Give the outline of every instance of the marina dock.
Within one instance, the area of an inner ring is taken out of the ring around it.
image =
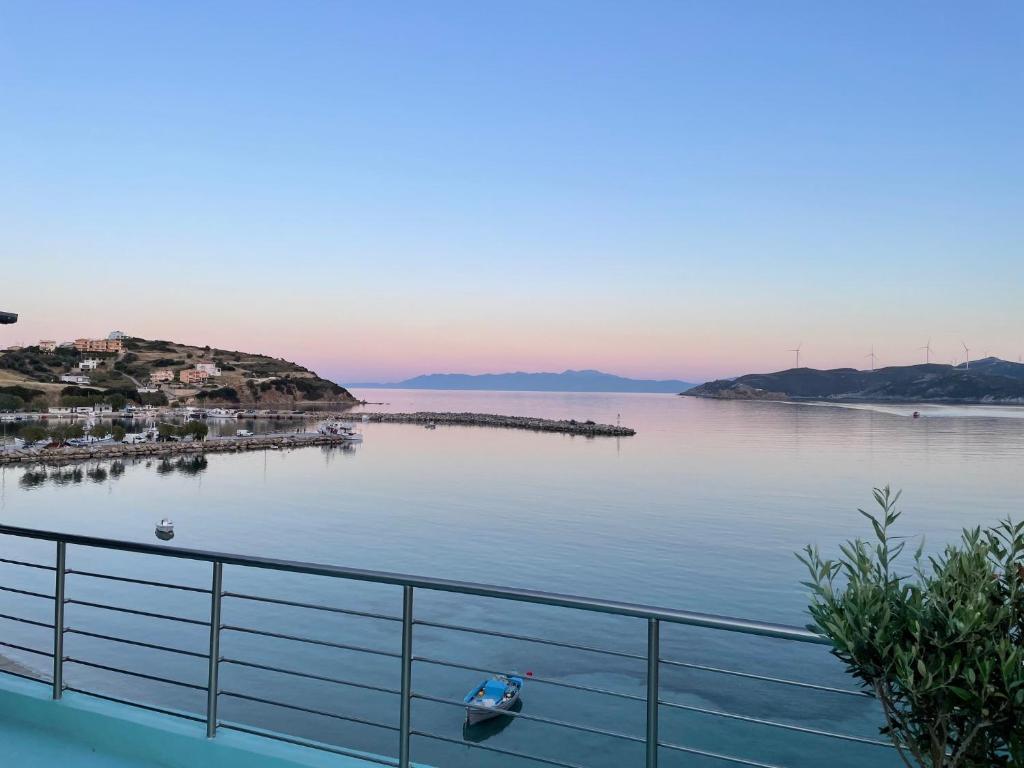
[[[315,446],[338,446],[351,443],[345,436],[301,433],[256,435],[249,437],[215,437],[200,441],[150,442],[132,444],[110,443],[84,447],[62,447],[35,449],[11,449],[0,451],[0,465],[23,463],[56,465],[80,461],[125,458],[163,457],[188,454],[269,450]]]

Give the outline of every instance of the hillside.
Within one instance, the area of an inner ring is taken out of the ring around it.
[[[0,392],[26,400],[45,395],[51,402],[63,396],[82,396],[83,390],[125,395],[127,399],[158,404],[171,401],[203,405],[278,407],[315,403],[353,404],[357,401],[346,389],[295,363],[262,355],[231,350],[193,346],[169,341],[128,338],[121,354],[81,353],[70,347],[60,347],[48,353],[35,346],[0,354]],[[181,384],[180,371],[193,370],[197,364],[213,364],[221,373],[202,382]],[[86,375],[89,384],[70,386],[60,380],[64,374]],[[95,370],[81,371],[78,367],[84,358],[102,361]],[[150,383],[153,374],[174,377],[169,381]],[[140,394],[139,389],[157,388],[158,392]],[[26,397],[26,391],[15,392],[13,387],[36,392]]]
[[[423,375],[402,381],[388,384],[372,383],[348,384],[354,388],[384,388],[409,389],[512,391],[593,392],[636,393],[677,393],[694,385],[678,380],[647,380],[627,378],[594,370],[567,370],[560,373],[528,373],[522,372],[474,375],[464,374],[435,374]]]
[[[1024,404],[1024,365],[993,358],[970,362],[970,367],[933,364],[889,367],[866,371],[849,368],[822,370],[807,368],[791,369],[769,374],[750,374],[733,379],[708,382],[682,393],[688,396],[721,399],[756,399],[769,400],[802,399],[856,401],[892,401],[973,404],[981,403]]]

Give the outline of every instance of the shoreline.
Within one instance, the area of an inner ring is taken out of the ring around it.
[[[773,402],[795,404],[873,405],[882,406],[889,405],[960,406],[967,407],[974,406],[997,407],[1024,407],[1024,399],[981,400],[976,398],[970,399],[921,399],[887,398],[827,397],[801,397],[795,396],[773,397],[748,397],[695,394],[684,392],[677,395],[679,397],[690,397],[695,399],[734,402]]]

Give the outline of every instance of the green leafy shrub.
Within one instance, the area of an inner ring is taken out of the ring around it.
[[[13,397],[17,397],[26,402],[38,397],[45,397],[45,393],[41,390],[29,388],[17,385],[0,387],[0,394],[8,395]]]
[[[156,392],[154,393],[140,393],[140,397],[142,404],[147,405],[160,406],[164,406],[168,405],[168,399],[165,393],[161,392]]]
[[[857,680],[880,700],[887,724],[882,731],[892,739],[905,765],[927,768],[1004,768],[1024,766],[1024,523],[1001,522],[993,528],[965,530],[957,544],[947,546],[942,553],[926,558],[919,547],[909,572],[898,569],[906,541],[889,533],[901,514],[895,509],[899,497],[887,487],[873,491],[881,512],[877,516],[860,510],[873,527],[874,541],[853,540],[842,545],[839,560],[824,560],[816,548],[808,546],[800,558],[809,569],[814,628],[832,640],[833,651]]]
[[[12,395],[0,393],[0,411],[16,411],[20,410],[24,407],[25,402],[22,398]]]
[[[196,399],[200,401],[211,400],[225,401],[233,403],[238,403],[240,399],[237,390],[231,387],[226,386],[208,390],[201,391],[196,394]]]
[[[47,430],[43,426],[36,424],[31,424],[22,427],[18,433],[19,437],[28,442],[34,442],[42,440],[47,437]]]
[[[183,437],[191,435],[194,440],[201,441],[205,440],[209,431],[208,425],[200,421],[190,421],[181,427],[179,434]]]

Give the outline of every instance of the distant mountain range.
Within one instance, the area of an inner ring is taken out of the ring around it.
[[[646,380],[626,378],[594,370],[567,370],[560,373],[530,373],[520,372],[476,375],[462,374],[435,374],[423,375],[393,383],[354,383],[346,385],[351,388],[364,388],[515,391],[584,392],[645,393],[680,393],[690,388],[694,384],[678,380]]]
[[[773,400],[803,399],[849,401],[899,401],[904,402],[1024,404],[1024,364],[989,357],[970,362],[969,367],[934,364],[889,367],[868,371],[845,368],[826,370],[798,368],[765,374],[751,374],[732,379],[708,382],[682,393],[688,396],[720,399]]]

